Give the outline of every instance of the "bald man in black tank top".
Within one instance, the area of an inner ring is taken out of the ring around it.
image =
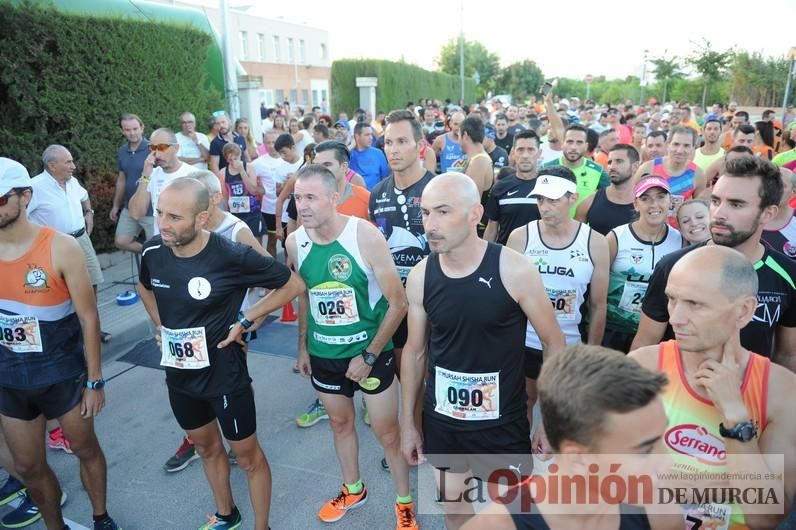
[[[421,201],[425,231],[432,253],[413,269],[407,281],[407,294],[409,299],[408,336],[402,361],[402,450],[410,463],[418,463],[426,453],[435,467],[447,469],[436,473],[443,499],[457,499],[468,486],[465,481],[471,477],[485,479],[500,460],[485,462],[473,455],[528,455],[526,470],[531,466],[523,375],[523,351],[526,321],[530,321],[539,334],[546,354],[563,349],[564,340],[538,272],[529,260],[515,251],[478,239],[476,229],[483,212],[475,183],[464,174],[448,173],[435,178],[425,188]],[[473,513],[459,503],[445,503],[447,528],[459,528]],[[411,414],[427,367],[422,436]],[[426,343],[426,328],[431,331]]]

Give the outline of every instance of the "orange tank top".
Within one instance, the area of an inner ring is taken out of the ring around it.
[[[13,314],[32,316],[44,321],[53,321],[61,319],[74,312],[68,287],[60,274],[56,271],[52,262],[52,242],[57,231],[43,226],[36,235],[33,244],[27,253],[12,261],[0,261],[3,279],[0,283],[0,310]]]
[[[665,444],[674,461],[673,469],[677,471],[690,472],[694,470],[716,473],[726,469],[726,446],[719,432],[719,424],[722,420],[721,414],[711,401],[699,395],[688,382],[683,369],[682,354],[675,340],[660,343],[658,358],[658,369],[668,376],[669,384],[665,387],[662,397],[669,424],[664,439]],[[741,384],[742,397],[752,422],[757,426],[759,435],[766,429],[768,384],[771,361],[751,351]],[[686,505],[686,513],[704,519],[722,520],[723,524],[716,527],[737,530],[746,529],[743,513],[735,507],[720,505]]]

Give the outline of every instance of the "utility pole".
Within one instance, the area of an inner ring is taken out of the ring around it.
[[[648,50],[645,49],[644,51],[642,69],[640,85],[641,85],[640,92],[640,105],[643,106],[644,104],[644,92],[647,81],[646,77],[647,63]]]
[[[461,5],[461,15],[460,38],[460,74],[461,94],[460,103],[464,104],[465,95],[464,72],[464,37],[463,32],[464,10],[464,4],[462,0]]]
[[[237,79],[237,72],[234,49],[232,46],[229,25],[228,0],[219,0],[219,8],[221,16],[222,49],[226,94],[227,110],[233,122],[240,116],[240,106]]]
[[[787,78],[785,92],[783,97],[782,114],[782,121],[784,125],[786,111],[790,95],[793,78],[796,73],[796,47],[791,47],[789,51],[789,61],[790,59],[789,72]]]

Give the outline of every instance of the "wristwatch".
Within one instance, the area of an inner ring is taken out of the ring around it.
[[[105,385],[105,380],[101,378],[94,380],[86,380],[86,388],[92,390],[99,390],[103,389]]]
[[[89,214],[93,215],[95,213],[93,209],[86,209],[88,210],[83,210],[83,214],[84,216]]]
[[[744,442],[752,441],[757,435],[757,429],[751,421],[739,423],[730,429],[724,427],[723,423],[720,423],[719,428],[719,432],[722,437],[733,439]]]
[[[237,314],[238,321],[244,329],[245,330],[247,330],[252,327],[253,323],[247,319],[242,311],[239,311],[238,316]]]
[[[378,358],[378,356],[374,354],[369,352],[365,349],[366,350],[363,350],[361,354],[366,365],[371,366],[371,367],[374,365]]]

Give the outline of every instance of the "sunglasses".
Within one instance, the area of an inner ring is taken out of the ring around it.
[[[12,190],[2,196],[0,196],[0,207],[6,206],[9,201],[10,197],[17,195],[20,195],[14,190]]]
[[[168,150],[171,146],[172,146],[177,144],[169,143],[166,143],[162,144],[149,144],[149,148],[150,152],[164,152]]]

